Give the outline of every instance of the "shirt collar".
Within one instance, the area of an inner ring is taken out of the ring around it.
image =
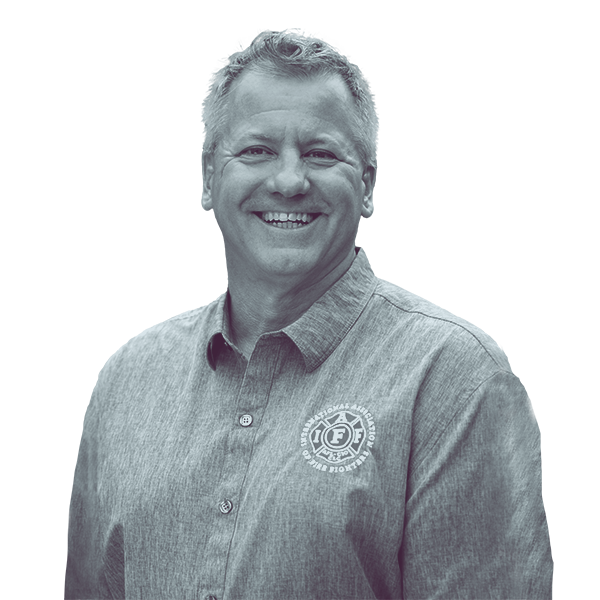
[[[214,371],[216,368],[216,361],[221,350],[227,343],[230,338],[229,333],[229,309],[228,294],[226,293],[221,295],[211,307],[213,309],[209,317],[208,330],[208,341],[206,345],[206,357],[210,366]]]
[[[357,248],[357,254],[349,270],[297,320],[282,330],[295,344],[303,356],[307,371],[311,372],[321,365],[337,347],[360,316],[376,287],[376,279],[363,249]],[[231,345],[228,294],[223,294],[216,303],[209,329],[209,340],[207,346],[207,359],[212,369],[215,369],[218,355],[224,345]]]

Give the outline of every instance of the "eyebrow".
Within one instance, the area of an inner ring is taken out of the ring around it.
[[[323,136],[319,136],[312,138],[308,139],[304,144],[308,146],[316,144],[337,144],[338,142],[334,137],[324,134]]]
[[[273,139],[271,135],[255,132],[245,132],[241,137],[240,139],[243,140],[252,139],[264,141],[273,141]]]

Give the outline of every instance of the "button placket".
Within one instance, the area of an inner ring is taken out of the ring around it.
[[[213,558],[207,562],[202,574],[205,595],[210,589],[214,594],[228,567],[229,549],[233,539],[238,514],[241,507],[236,504],[243,496],[242,489],[250,463],[254,441],[262,415],[268,403],[273,378],[277,370],[280,350],[279,345],[262,339],[257,344],[252,356],[245,366],[245,370],[239,387],[236,391],[235,404],[231,407],[234,411],[227,424],[229,430],[228,451],[224,457],[221,469],[222,475],[218,485],[214,490],[215,494],[213,508],[215,520],[215,527],[207,543],[206,550]]]

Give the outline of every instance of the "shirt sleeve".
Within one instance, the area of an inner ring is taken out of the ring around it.
[[[78,599],[124,598],[124,556],[123,531],[120,525],[110,526],[110,517],[106,502],[102,502],[102,487],[98,480],[102,461],[101,435],[96,405],[99,385],[97,386],[87,409],[75,473],[69,515],[68,550],[65,584],[65,600]]]
[[[425,456],[412,456],[407,493],[404,531],[399,557],[405,599],[445,598],[450,599],[550,599],[551,595],[553,564],[541,491],[541,466],[539,430],[527,395],[519,380],[510,372],[502,371],[494,374],[477,387],[444,426],[433,446],[429,445]]]

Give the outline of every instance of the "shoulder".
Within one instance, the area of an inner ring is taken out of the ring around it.
[[[381,340],[390,340],[382,353],[387,356],[395,353],[396,370],[410,381],[409,389],[413,390],[411,409],[413,468],[420,464],[437,446],[440,452],[446,440],[458,435],[460,428],[478,419],[491,428],[503,414],[527,421],[530,410],[526,393],[517,377],[512,373],[507,357],[494,340],[478,327],[422,298],[388,282],[379,280],[371,301],[374,313],[373,322],[383,322],[385,333]]]
[[[435,353],[440,360],[445,354],[450,361],[476,361],[486,365],[490,372],[503,371],[510,371],[510,366],[505,354],[494,340],[480,328],[423,298],[391,283],[378,279],[376,288],[372,297],[371,308],[388,332],[402,337],[403,343],[415,346],[414,351],[419,352]]]
[[[145,370],[167,370],[179,364],[182,369],[211,334],[212,329],[220,325],[224,295],[210,304],[182,313],[146,329],[128,341],[111,356],[100,372],[99,384],[109,385],[127,374],[137,373],[141,376]]]

